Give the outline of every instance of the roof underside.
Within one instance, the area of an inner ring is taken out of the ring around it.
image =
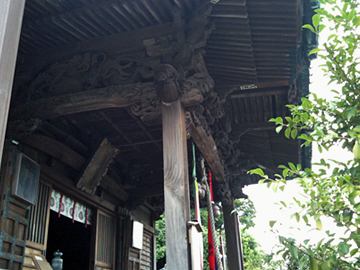
[[[239,150],[256,163],[275,170],[279,164],[289,162],[300,162],[299,142],[285,139],[274,132],[274,126],[267,123],[268,118],[289,115],[285,105],[289,102],[288,90],[296,78],[297,66],[297,56],[301,43],[301,31],[303,2],[299,0],[220,0],[214,7],[208,18],[215,23],[215,29],[206,42],[204,59],[210,75],[215,81],[215,90],[221,98],[228,97],[225,105],[232,127],[231,137],[239,143]],[[54,53],[57,49],[72,47],[82,49],[85,44],[98,44],[99,40],[155,26],[165,25],[174,21],[173,11],[180,10],[185,21],[210,1],[194,0],[39,0],[27,0],[19,48],[19,62],[26,63],[25,67],[41,65],[33,59]],[[68,131],[91,150],[92,141],[84,139],[84,134],[95,134],[99,137],[107,137],[120,152],[116,159],[121,168],[120,172],[113,164],[109,173],[117,174],[121,178],[125,173],[132,176],[126,180],[121,180],[124,187],[129,193],[136,186],[144,189],[162,183],[162,140],[161,125],[146,126],[142,121],[131,114],[128,109],[108,109],[106,110],[75,114],[49,121],[49,125],[65,130],[75,129],[80,131],[81,135],[73,131]],[[145,54],[146,50],[141,41],[137,47],[125,48],[127,52]],[[48,134],[52,127],[44,127],[43,133]],[[255,84],[245,90],[238,86]],[[83,154],[86,159],[89,151]],[[61,60],[69,59],[70,55],[65,57]],[[77,53],[75,49],[71,56]]]

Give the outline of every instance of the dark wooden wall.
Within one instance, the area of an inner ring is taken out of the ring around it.
[[[12,269],[16,270],[21,268],[24,258],[26,243],[26,238],[29,221],[30,206],[27,204],[22,202],[11,195],[11,183],[13,176],[15,159],[17,152],[15,148],[11,147],[10,148],[6,147],[4,153],[3,162],[1,171],[0,188],[1,203],[0,207],[1,211],[0,218],[0,227],[1,231],[0,236],[0,268],[7,269]]]

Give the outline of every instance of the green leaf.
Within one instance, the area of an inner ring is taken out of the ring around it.
[[[271,228],[274,226],[277,221],[273,221],[275,220],[271,221],[270,220],[269,224]]]
[[[288,164],[291,169],[291,170],[296,171],[296,168],[294,164],[290,162]]]
[[[298,249],[295,245],[291,245],[289,248],[291,255],[294,260],[297,260],[298,256]]]
[[[318,149],[319,153],[322,153],[322,149],[321,145],[318,145]]]
[[[295,213],[295,217],[297,222],[301,221],[300,220],[300,216],[299,213]]]
[[[311,55],[319,52],[323,50],[319,48],[317,48],[312,50],[311,50],[308,55]]]
[[[350,247],[350,245],[344,242],[342,242],[338,244],[339,251],[340,249],[342,253],[345,254],[349,253]]]
[[[309,224],[308,219],[306,215],[305,215],[301,217],[303,218],[303,219],[306,224]]]
[[[330,41],[332,39],[337,37],[337,34],[332,34],[330,35],[329,35],[327,40]]]
[[[260,179],[258,182],[258,184],[262,184],[267,180],[265,179]]]
[[[316,28],[318,27],[320,22],[320,18],[319,14],[315,14],[312,18],[312,22],[314,27]]]
[[[281,186],[278,188],[282,191],[284,191],[285,186]]]
[[[290,138],[290,135],[291,129],[289,126],[285,131],[285,136],[286,138]]]
[[[303,25],[302,28],[309,29],[311,32],[316,33],[313,27],[314,26],[309,25],[311,24],[305,24],[307,25]]]
[[[293,129],[291,132],[291,138],[295,140],[297,136],[298,132],[298,130],[297,129]]]
[[[348,120],[352,117],[356,116],[357,114],[357,108],[355,107],[351,107],[353,108],[349,108],[344,111],[344,118]]]
[[[277,190],[278,186],[279,186],[279,181],[278,183],[277,181],[273,183],[272,185],[272,189],[276,194]]]
[[[354,249],[350,251],[350,256],[352,257],[356,254],[358,253],[359,249],[357,248]]]
[[[349,200],[351,203],[351,204],[355,205],[355,198],[360,195],[360,190],[357,190],[353,192],[349,195]]]
[[[280,133],[281,129],[282,131],[283,126],[281,125],[279,126],[277,126],[275,130],[277,132],[275,133]]]
[[[251,170],[248,172],[252,175],[253,174],[257,174],[261,176],[262,178],[264,175],[264,173],[262,169],[261,168],[258,168]]]
[[[316,220],[316,226],[317,230],[320,230],[318,231],[322,230],[322,223],[320,218]]]

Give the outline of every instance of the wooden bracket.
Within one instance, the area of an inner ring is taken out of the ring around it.
[[[106,174],[109,166],[113,159],[118,153],[118,149],[114,148],[106,138],[105,138],[100,145],[93,156],[85,169],[82,174],[76,186],[92,196],[95,192],[98,185],[99,186],[101,180]]]
[[[221,162],[217,148],[214,140],[212,136],[207,134],[205,130],[202,126],[195,126],[190,114],[188,114],[189,127],[190,134],[194,141],[197,146],[203,155],[210,167],[213,175],[217,181],[221,183],[225,183],[225,179],[224,168]]]

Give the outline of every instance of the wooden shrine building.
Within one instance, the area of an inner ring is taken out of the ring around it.
[[[230,216],[235,198],[243,197],[242,187],[257,182],[258,178],[246,174],[247,170],[259,166],[271,174],[276,173],[278,165],[290,162],[309,165],[310,152],[301,148],[299,141],[285,139],[267,119],[290,114],[285,104],[298,104],[308,93],[310,60],[307,53],[317,45],[316,36],[300,26],[311,22],[318,0],[24,0],[2,0],[0,7],[0,237],[0,269],[40,269],[34,257],[51,259],[55,250],[60,249],[64,254],[64,269],[155,269],[155,236],[154,223],[165,210],[167,233],[167,270],[188,270],[190,258],[187,227],[191,202],[189,168],[191,142],[195,142],[197,159],[203,156],[214,177],[214,200],[223,204],[227,241],[228,265],[231,270],[241,269],[238,225],[234,215]]]

